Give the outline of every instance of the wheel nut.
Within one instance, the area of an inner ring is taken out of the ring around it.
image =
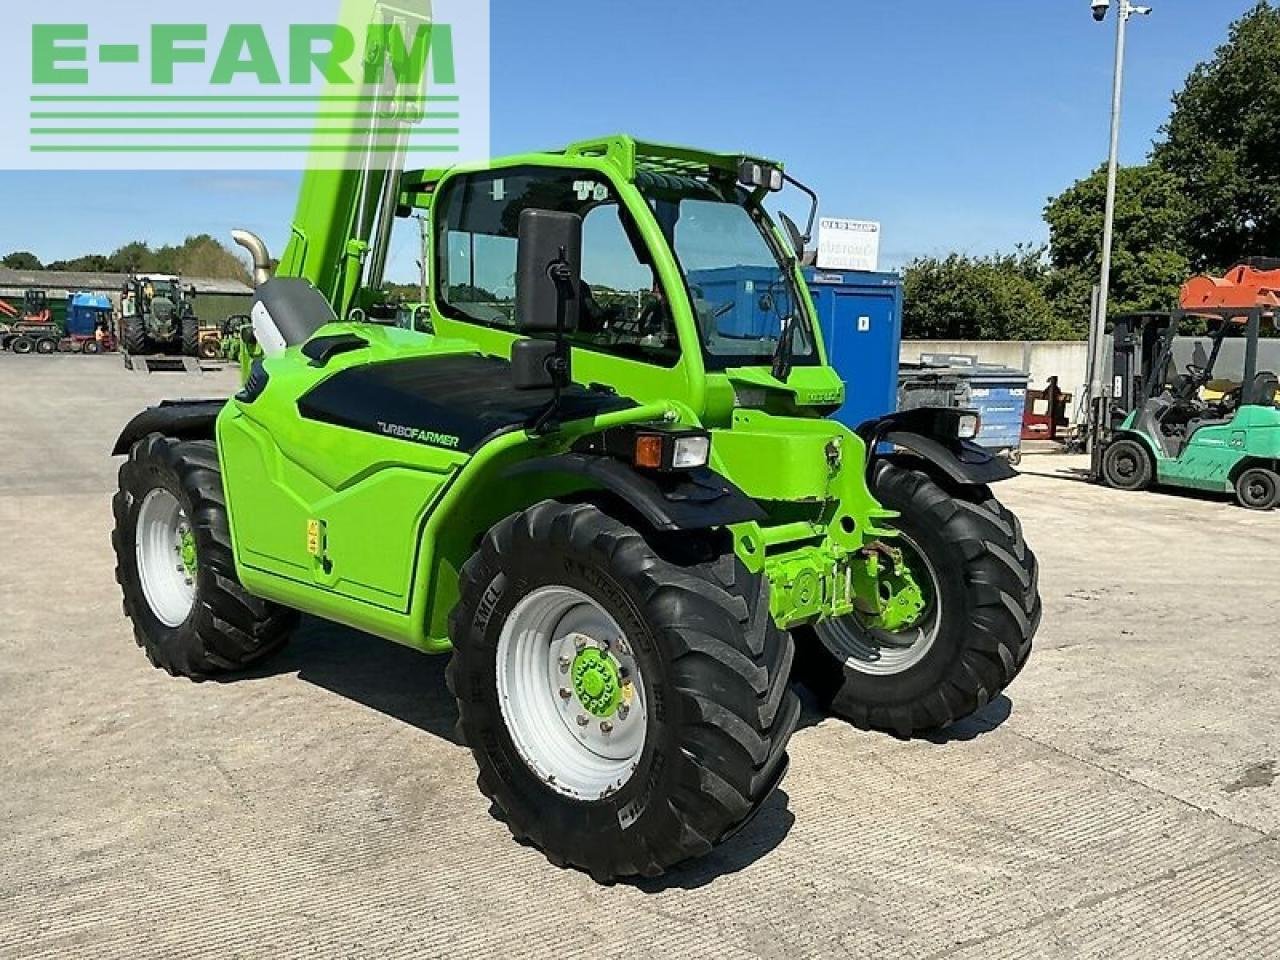
[[[586,727],[589,722],[589,718],[585,715],[578,715],[577,722],[580,727]]]
[[[600,725],[601,733],[607,735],[613,732],[613,724],[608,721],[602,721]]]
[[[629,713],[629,707],[624,702],[617,707],[617,716],[620,721],[625,721]]]
[[[566,701],[570,699],[572,695],[570,690],[566,688],[561,688],[559,691],[560,698]]]
[[[572,661],[568,656],[561,656],[559,659],[559,667],[561,673],[566,673],[569,671]]]
[[[575,648],[580,652],[586,648],[587,640],[584,636],[578,634],[575,639]]]

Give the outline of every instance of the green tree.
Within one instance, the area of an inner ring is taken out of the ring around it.
[[[1177,178],[1154,164],[1121,168],[1118,177],[1110,315],[1147,310],[1170,310],[1176,306],[1179,289],[1192,271],[1180,239],[1189,212]],[[1052,269],[1045,288],[1057,315],[1084,333],[1087,328],[1092,290],[1099,280],[1107,175],[1104,166],[1050,200],[1044,214],[1050,230],[1050,262]]]
[[[945,258],[922,258],[907,266],[904,282],[904,336],[913,339],[978,339],[982,340],[1069,339],[1078,336],[1080,332],[1058,319],[1046,294],[1047,268],[1041,250],[1020,249],[1016,253],[977,257],[953,254]]]
[[[44,269],[40,259],[28,251],[15,251],[4,257],[0,262],[6,268],[25,271],[39,271]]]
[[[1174,101],[1174,110],[1164,130],[1165,141],[1156,146],[1152,160],[1180,179],[1191,206],[1181,236],[1196,269],[1223,270],[1251,255],[1280,256],[1280,8],[1264,0],[1232,26],[1227,43],[1218,49],[1213,59],[1196,67]]]

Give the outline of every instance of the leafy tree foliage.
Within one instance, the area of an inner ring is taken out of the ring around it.
[[[1155,148],[1153,161],[1179,179],[1190,205],[1181,236],[1196,269],[1222,270],[1253,255],[1280,256],[1280,8],[1264,0],[1231,27],[1227,44],[1219,48],[1213,60],[1198,66],[1174,100],[1174,111],[1164,130],[1166,140]]]
[[[1188,206],[1177,178],[1154,164],[1120,168],[1118,179],[1110,313],[1114,315],[1133,311],[1169,309],[1175,304],[1180,287],[1191,274],[1191,264],[1181,245],[1180,231],[1186,220]],[[1050,200],[1044,215],[1050,229],[1050,261],[1052,268],[1047,291],[1056,313],[1087,332],[1091,293],[1100,276],[1101,241],[1104,223],[1107,174],[1104,166]]]
[[[1073,339],[1079,333],[1058,318],[1046,294],[1047,267],[1041,250],[1021,249],[1014,253],[975,258],[955,253],[945,258],[922,258],[907,266],[904,283],[905,305],[904,328],[908,339]]]
[[[176,274],[250,282],[249,270],[239,256],[207,233],[189,237],[181,245],[166,245],[154,250],[142,240],[128,243],[108,255],[90,254],[72,259],[51,262],[44,268],[49,270],[118,273],[148,272]]]
[[[10,269],[26,271],[38,271],[44,269],[41,260],[29,251],[15,251],[0,259],[0,265]]]

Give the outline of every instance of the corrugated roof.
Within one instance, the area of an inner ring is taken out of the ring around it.
[[[122,289],[128,278],[125,274],[69,271],[27,271],[0,267],[0,289],[10,289],[18,291],[19,295],[27,289],[55,289],[73,292],[84,290],[117,292]],[[235,280],[183,276],[183,284],[194,285],[198,294],[215,295],[250,296],[253,292],[252,287]]]

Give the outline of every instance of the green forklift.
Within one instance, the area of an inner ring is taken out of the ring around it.
[[[1280,506],[1280,382],[1274,369],[1260,369],[1259,348],[1264,328],[1273,334],[1277,308],[1266,303],[1247,306],[1199,306],[1169,314],[1147,314],[1119,317],[1114,326],[1113,385],[1103,439],[1093,450],[1093,474],[1115,490],[1135,491],[1162,486],[1233,495],[1245,509],[1264,511]],[[1176,360],[1179,332],[1199,326],[1207,330],[1207,344],[1185,366]],[[1224,345],[1242,341],[1243,363],[1232,363],[1229,377],[1222,377]]]
[[[276,267],[260,238],[236,234],[255,261],[256,297],[242,352],[243,388],[227,400],[169,402],[143,412],[125,428],[113,451],[124,458],[113,506],[117,577],[137,641],[155,666],[195,681],[244,671],[281,649],[305,612],[451,660],[447,677],[480,786],[515,837],[602,882],[660,873],[732,837],[780,783],[800,710],[792,667],[830,711],[858,726],[910,737],[947,727],[990,704],[1026,665],[1041,615],[1037,564],[1017,518],[991,491],[1015,472],[973,442],[980,424],[971,410],[913,410],[850,429],[826,417],[842,405],[846,389],[828,359],[800,268],[808,232],[766,214],[765,203],[794,180],[770,159],[654,144],[617,136],[475,165],[407,171],[397,164],[308,171],[287,248]],[[418,213],[428,220],[432,283],[411,329],[370,321],[391,314],[383,286],[393,227]],[[745,264],[771,270],[768,329],[759,329],[755,304],[711,303],[696,295],[694,272]]]

